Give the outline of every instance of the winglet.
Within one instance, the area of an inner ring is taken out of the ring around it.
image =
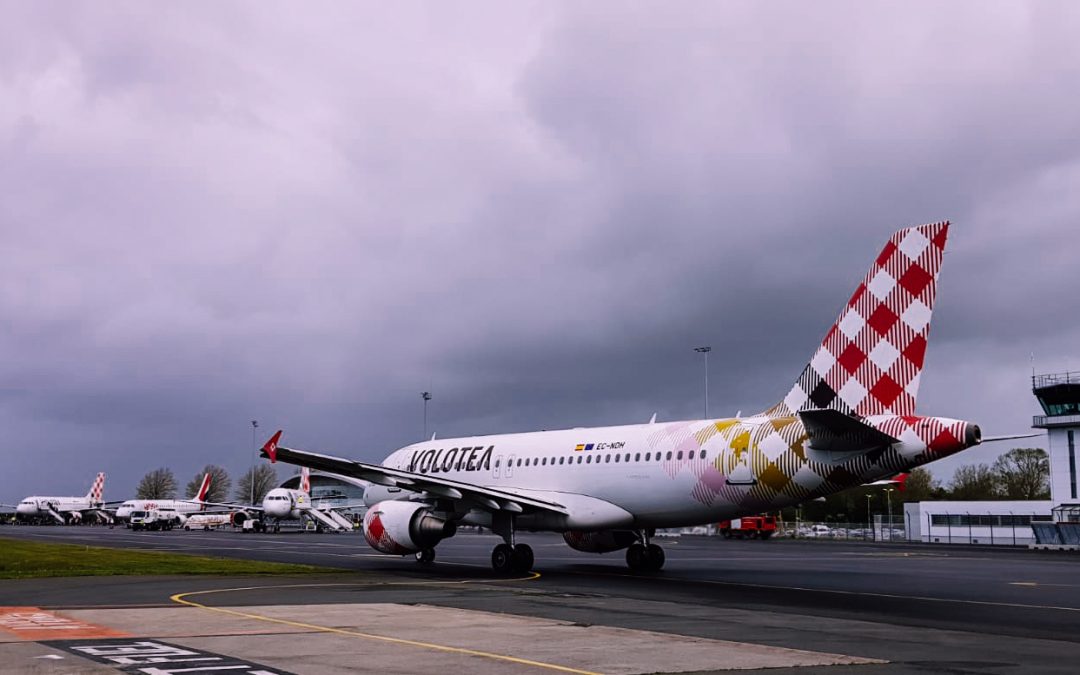
[[[282,434],[282,430],[278,430],[267,442],[262,449],[263,454],[270,459],[271,463],[276,463],[276,454],[279,440]]]
[[[894,477],[894,479],[896,482],[898,491],[902,492],[906,491],[906,483],[910,475],[909,473],[901,473]]]

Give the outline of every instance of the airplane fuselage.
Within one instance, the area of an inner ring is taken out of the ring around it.
[[[262,501],[262,505],[264,514],[276,520],[299,520],[312,508],[310,495],[305,491],[288,488],[274,488],[268,492]]]
[[[49,509],[61,514],[80,514],[84,512],[100,508],[101,504],[96,504],[84,497],[38,496],[31,496],[23,499],[16,507],[16,516],[23,518],[37,518],[49,515]]]
[[[205,509],[205,505],[192,501],[165,499],[134,499],[125,501],[117,508],[116,517],[121,520],[128,520],[132,511],[162,510],[173,511],[185,515],[198,512]]]
[[[576,507],[574,517],[563,522],[546,517],[518,519],[523,528],[567,530],[677,527],[718,521],[780,508],[887,477],[970,447],[966,422],[951,419],[886,416],[867,418],[866,423],[899,438],[900,442],[845,456],[812,449],[803,423],[797,416],[761,417],[688,421],[447,439],[410,445],[391,454],[382,465],[537,497]],[[364,500],[370,505],[383,499],[403,496],[400,491],[373,486]],[[477,510],[463,520],[484,525],[487,515]]]

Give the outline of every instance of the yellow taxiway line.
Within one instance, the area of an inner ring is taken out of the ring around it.
[[[259,615],[230,608],[210,606],[188,599],[193,596],[268,588],[279,588],[283,586],[255,586],[225,589],[215,589],[173,594],[170,598],[173,602],[209,611],[309,630],[437,651],[477,657],[577,675],[602,675],[596,672],[490,652],[375,634]],[[363,584],[330,583],[332,584],[302,584],[288,585],[284,587],[341,586],[369,585]],[[540,578],[540,573],[530,571],[530,576],[499,581],[530,581]],[[378,585],[422,585],[433,582],[404,583],[376,584]],[[456,583],[467,584],[470,580],[464,580]],[[442,585],[448,582],[434,582]]]

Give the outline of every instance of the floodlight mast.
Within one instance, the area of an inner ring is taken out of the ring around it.
[[[708,378],[708,356],[711,351],[711,346],[703,346],[699,347],[695,347],[693,351],[704,354],[704,385],[705,389],[704,410],[704,418],[709,419],[708,406],[708,395],[709,391]]]

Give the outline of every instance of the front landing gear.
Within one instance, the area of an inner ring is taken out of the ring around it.
[[[653,544],[649,541],[652,531],[639,531],[640,541],[633,544],[627,549],[626,558],[628,567],[634,572],[657,572],[663,567],[665,560],[665,553],[659,545]]]
[[[415,557],[418,563],[425,566],[433,563],[436,556],[434,548],[426,548],[416,552]]]

